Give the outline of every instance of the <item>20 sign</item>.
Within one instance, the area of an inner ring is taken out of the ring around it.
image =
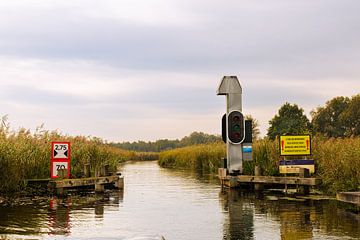
[[[52,159],[70,159],[70,142],[52,142]]]

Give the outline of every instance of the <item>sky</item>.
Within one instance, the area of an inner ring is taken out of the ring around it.
[[[360,93],[360,2],[356,0],[271,0],[232,0],[224,1],[202,0],[40,0],[0,0],[0,116],[7,116],[13,130],[21,128],[34,129],[42,124],[49,130],[57,130],[65,134],[95,136],[114,142],[181,138],[196,130],[216,135],[221,133],[221,117],[225,110],[225,97],[215,95],[222,76],[237,75],[243,90],[243,114],[250,114],[260,122],[261,135],[266,135],[269,121],[285,102],[297,103],[310,118],[310,111],[336,96],[351,96]]]

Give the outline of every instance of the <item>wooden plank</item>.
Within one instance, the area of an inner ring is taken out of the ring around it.
[[[56,188],[68,188],[72,187],[89,186],[97,184],[101,184],[99,185],[110,183],[114,183],[114,182],[119,180],[119,176],[109,176],[105,177],[99,177],[85,178],[73,179],[69,179],[55,180],[50,182],[53,187]]]
[[[240,175],[238,176],[237,177],[237,181],[240,183],[252,183],[273,184],[279,184],[296,185],[300,185],[315,186],[320,184],[321,180],[317,178],[311,178],[291,177],[284,177],[264,176],[254,176],[244,175]]]
[[[337,200],[348,203],[351,203],[360,206],[360,192],[338,192],[336,198],[337,196]]]

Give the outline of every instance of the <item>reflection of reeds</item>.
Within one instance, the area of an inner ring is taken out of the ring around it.
[[[317,172],[316,174],[323,179],[323,189],[330,193],[335,193],[339,191],[360,191],[360,138],[332,139],[326,139],[316,136],[313,140],[313,158],[315,161]],[[216,173],[221,164],[221,158],[226,157],[226,146],[222,143],[215,143],[206,145],[198,145],[187,147],[166,151],[160,153],[159,162],[160,166],[166,167],[183,168],[202,170],[208,172]],[[253,143],[253,157],[254,161],[244,163],[244,174],[252,174],[254,171],[254,166],[259,165],[262,169],[264,175],[279,175],[278,167],[278,163],[280,159],[278,140],[261,139]]]
[[[89,163],[91,164],[92,173],[93,177],[95,170],[105,164],[109,164],[110,171],[116,171],[116,167],[117,163],[129,160],[156,158],[156,154],[152,154],[147,155],[143,153],[137,153],[112,147],[104,143],[101,139],[81,136],[75,137],[65,136],[54,131],[52,132],[39,129],[33,134],[28,130],[22,129],[16,132],[10,131],[9,125],[3,120],[0,130],[0,194],[4,193],[8,194],[15,193],[22,189],[24,185],[25,179],[41,179],[50,177],[51,141],[69,141],[71,144],[71,173],[74,177],[82,175],[83,168],[84,164]]]

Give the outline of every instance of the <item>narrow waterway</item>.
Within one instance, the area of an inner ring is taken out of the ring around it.
[[[262,239],[360,239],[360,216],[346,211],[337,207],[336,201],[320,200],[310,200],[292,201],[284,199],[277,200],[267,197],[260,199],[253,194],[236,191],[221,192],[217,179],[208,175],[197,174],[186,171],[173,170],[160,168],[156,162],[133,162],[121,166],[122,171],[125,178],[125,188],[123,192],[114,192],[104,199],[97,199],[92,196],[82,197],[73,197],[63,200],[54,199],[46,200],[38,200],[34,199],[33,203],[9,207],[0,207],[0,239],[39,239],[60,239],[64,238],[79,239],[157,239],[175,240]]]

